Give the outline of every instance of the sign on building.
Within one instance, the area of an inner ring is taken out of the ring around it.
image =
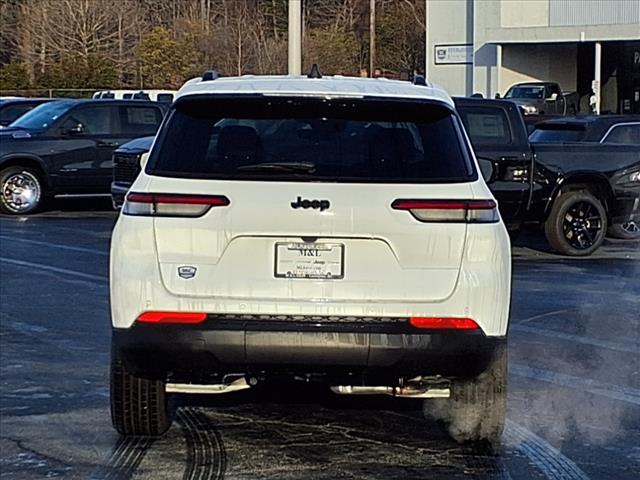
[[[456,45],[434,45],[434,58],[435,64],[473,64],[473,45],[469,44],[458,44]]]

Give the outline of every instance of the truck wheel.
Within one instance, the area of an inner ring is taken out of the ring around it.
[[[493,443],[498,443],[504,429],[506,413],[507,379],[507,348],[506,343],[498,346],[495,350],[492,360],[486,370],[474,379],[454,380],[451,385],[451,396],[448,400],[444,399],[425,400],[423,408],[425,417],[443,422],[450,436],[459,443],[469,442],[486,441]]]
[[[3,213],[16,215],[33,213],[40,206],[43,195],[43,190],[42,183],[37,173],[31,169],[18,166],[5,168],[0,173],[0,209]]]
[[[545,224],[545,235],[552,248],[560,253],[571,256],[587,256],[593,253],[603,242],[607,228],[607,219],[606,212],[601,202],[596,197],[586,190],[578,190],[561,193],[555,200],[549,216]]]
[[[160,436],[171,426],[171,419],[169,413],[164,381],[146,379],[137,377],[129,373],[117,354],[112,353],[110,382],[111,392],[111,417],[114,428],[122,435],[145,436]]]
[[[614,224],[609,227],[608,231],[608,235],[615,238],[631,240],[635,240],[640,239],[640,225],[634,221],[631,221],[620,224]]]

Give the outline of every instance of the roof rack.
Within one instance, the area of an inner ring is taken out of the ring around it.
[[[423,86],[428,86],[428,84],[424,76],[423,75],[415,74],[412,82],[414,85]]]
[[[319,69],[319,68],[318,64],[314,63],[311,67],[309,72],[307,76],[308,78],[312,78],[317,79],[322,78],[322,75]]]
[[[221,76],[219,72],[215,70],[207,70],[209,71],[205,71],[202,77],[202,81],[212,81],[217,79]]]

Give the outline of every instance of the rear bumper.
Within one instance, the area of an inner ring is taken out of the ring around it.
[[[175,381],[207,383],[222,375],[230,373],[289,375],[321,375],[334,380],[358,378],[360,383],[370,381],[378,385],[380,381],[397,382],[397,378],[412,378],[419,375],[441,375],[445,377],[468,377],[478,375],[486,368],[497,346],[505,341],[505,337],[488,337],[480,330],[454,331],[430,331],[414,328],[404,319],[373,318],[359,319],[352,318],[344,319],[309,317],[262,319],[215,315],[198,325],[153,325],[136,323],[129,329],[113,329],[113,346],[129,370],[141,376],[151,378],[168,378]]]
[[[120,182],[111,182],[111,190],[112,202],[115,210],[121,208],[124,202],[125,197],[131,185]]]

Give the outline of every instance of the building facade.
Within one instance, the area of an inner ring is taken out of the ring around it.
[[[580,111],[590,111],[589,99],[595,95],[597,111],[604,113],[640,113],[640,0],[426,0],[427,39],[426,72],[430,81],[442,85],[453,95],[468,95],[479,93],[486,97],[493,97],[498,93],[502,95],[515,83],[531,81],[550,81],[559,83],[564,91],[577,91],[580,97]]]

